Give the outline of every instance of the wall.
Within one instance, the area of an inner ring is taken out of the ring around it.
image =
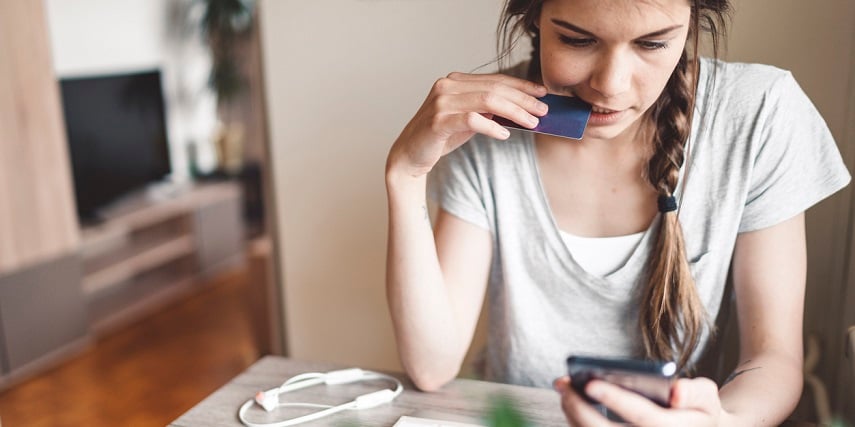
[[[798,81],[825,119],[851,172],[855,172],[855,136],[849,128],[854,116],[850,105],[855,67],[855,1],[839,0],[807,3],[799,0],[735,0],[736,9],[726,57],[730,60],[767,63],[791,70]],[[844,305],[847,284],[854,293],[855,287],[844,280],[848,264],[854,261],[847,254],[851,216],[851,186],[807,212],[808,252],[808,285],[806,295],[805,333],[818,336],[823,354],[816,371],[830,388],[834,408],[837,413],[844,403],[843,387],[852,381],[842,363],[843,315],[853,307]],[[850,417],[855,417],[850,408]]]
[[[384,166],[387,150],[436,79],[454,70],[468,71],[490,60],[495,49],[494,36],[500,2],[496,0],[406,0],[341,0],[318,2],[278,0],[261,2],[260,11],[271,142],[271,154],[278,219],[286,333],[291,356],[390,369],[399,369],[385,297],[384,283],[386,224]]]
[[[161,68],[167,107],[167,119],[173,175],[179,180],[188,176],[187,145],[190,141],[197,141],[202,169],[211,170],[216,160],[210,143],[216,123],[216,98],[206,87],[211,57],[201,41],[193,21],[199,17],[198,3],[191,0],[124,0],[120,2],[109,0],[46,0],[54,66],[57,78],[127,72],[157,68]]]

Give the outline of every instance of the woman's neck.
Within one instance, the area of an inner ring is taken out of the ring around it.
[[[585,139],[577,141],[537,134],[535,138],[536,155],[541,179],[551,211],[560,229],[577,235],[598,237],[627,235],[647,229],[656,214],[655,192],[644,177],[648,159],[649,144],[638,138],[629,139],[617,138],[606,140]],[[633,136],[643,136],[638,132],[632,132]]]
[[[564,138],[541,134],[535,134],[535,141],[539,151],[543,154],[556,160],[569,157],[577,160],[584,159],[598,163],[609,162],[615,167],[637,169],[647,163],[652,151],[651,136],[647,126],[641,125],[647,121],[642,119],[638,121],[623,132],[613,138],[604,139],[600,138],[584,138],[578,141],[569,140]]]

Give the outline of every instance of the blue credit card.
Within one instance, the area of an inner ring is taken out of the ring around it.
[[[495,121],[505,127],[527,131],[575,139],[581,139],[591,114],[591,105],[576,97],[570,97],[550,94],[538,99],[548,105],[548,113],[539,119],[539,123],[536,127],[531,129],[521,126],[510,120],[497,116],[493,117]]]

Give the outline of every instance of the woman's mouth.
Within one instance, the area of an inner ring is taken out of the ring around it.
[[[609,125],[619,121],[627,110],[614,110],[592,105],[592,112],[589,120],[589,124],[594,125]]]
[[[600,114],[607,114],[616,112],[616,110],[611,110],[595,106],[592,106],[592,112]]]

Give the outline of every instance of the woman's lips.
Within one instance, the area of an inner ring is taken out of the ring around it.
[[[598,113],[605,114],[614,112],[619,110],[613,110],[605,108],[592,105],[592,111]]]
[[[617,122],[621,120],[625,114],[627,110],[612,110],[596,106],[592,106],[592,111],[588,123],[591,125],[609,125]]]

